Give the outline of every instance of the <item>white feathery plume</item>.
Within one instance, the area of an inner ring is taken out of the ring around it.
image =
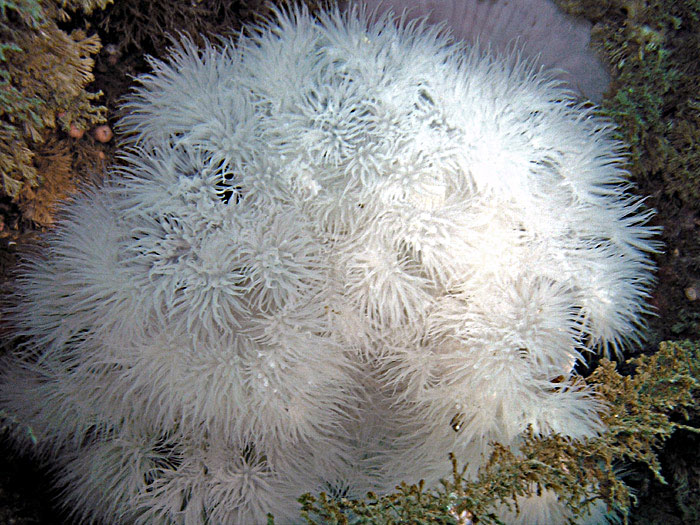
[[[493,0],[486,2],[475,0],[360,0],[369,12],[381,14],[391,10],[400,16],[403,12],[410,19],[426,18],[430,24],[442,24],[445,30],[455,39],[502,53],[515,45],[530,57],[536,58],[538,64],[557,70],[559,75],[572,87],[594,101],[599,101],[607,87],[610,78],[602,63],[589,48],[591,23],[586,20],[565,15],[552,0]]]
[[[493,440],[515,449],[529,426],[539,435],[558,433],[576,440],[600,433],[602,402],[576,378],[575,366],[591,351],[618,352],[642,336],[657,243],[649,212],[628,190],[624,147],[613,138],[613,128],[550,73],[518,52],[491,53],[453,41],[427,20],[360,10],[322,12],[316,20],[302,9],[289,9],[235,42],[226,40],[198,49],[184,37],[166,61],[152,60],[153,73],[140,78],[120,127],[127,134],[121,165],[101,188],[87,189],[66,206],[58,225],[25,258],[17,273],[15,304],[5,312],[24,341],[17,353],[4,361],[0,378],[0,408],[17,423],[14,437],[19,450],[31,450],[54,465],[66,504],[81,521],[101,523],[259,523],[271,511],[280,523],[299,522],[297,496],[308,490],[362,497],[367,490],[389,491],[400,481],[436,483],[450,474],[446,454],[452,450],[473,475],[487,458]],[[521,522],[560,522],[569,516],[553,494],[521,502]]]

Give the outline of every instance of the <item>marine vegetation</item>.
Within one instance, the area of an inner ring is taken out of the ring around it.
[[[87,14],[103,7],[111,0],[53,1],[21,0],[15,2],[0,0],[0,174],[0,193],[20,202],[24,209],[26,216],[42,224],[49,224],[52,220],[54,204],[75,190],[68,143],[57,140],[51,130],[58,126],[73,137],[96,124],[104,121],[104,109],[95,104],[99,94],[87,91],[86,87],[92,80],[93,56],[101,49],[97,35],[89,35],[82,29],[65,30],[60,27],[69,21],[69,12],[79,9]]]

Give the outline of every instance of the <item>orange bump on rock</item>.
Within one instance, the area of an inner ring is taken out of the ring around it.
[[[107,125],[101,125],[93,129],[93,135],[96,140],[103,143],[107,143],[113,138],[114,134],[111,128]]]
[[[74,124],[71,124],[70,127],[69,132],[68,132],[70,137],[78,139],[82,138],[85,132],[85,130],[81,128],[80,128]]]

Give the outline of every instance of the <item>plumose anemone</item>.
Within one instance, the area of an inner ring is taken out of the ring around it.
[[[589,45],[591,38],[591,23],[584,19],[569,16],[562,12],[552,0],[359,0],[371,12],[383,13],[391,11],[412,19],[425,18],[428,23],[444,25],[446,30],[451,36],[472,46],[481,46],[488,50],[503,53],[516,49],[535,63],[549,68],[570,87],[598,103],[609,85],[610,77],[604,66]],[[345,1],[351,5],[353,1]]]
[[[474,474],[496,441],[515,447],[529,426],[538,435],[558,433],[576,440],[601,432],[599,399],[576,379],[575,365],[590,352],[615,352],[640,337],[652,275],[655,231],[639,198],[630,195],[622,144],[613,138],[613,128],[546,71],[512,53],[501,57],[451,41],[421,21],[398,23],[387,14],[368,22],[365,12],[328,10],[317,17],[292,9],[236,41],[223,40],[200,49],[184,38],[167,61],[151,60],[153,72],[140,78],[120,127],[128,136],[120,164],[102,186],[87,189],[66,206],[58,225],[22,260],[16,282],[15,305],[4,313],[15,325],[22,344],[0,367],[0,408],[14,423],[14,444],[52,465],[66,507],[83,523],[260,524],[271,511],[279,523],[299,522],[297,496],[306,491],[356,496],[391,490],[399,481],[436,483],[450,474],[449,451]],[[515,523],[557,523],[570,516],[552,492],[521,500]],[[603,505],[581,520],[602,521]]]

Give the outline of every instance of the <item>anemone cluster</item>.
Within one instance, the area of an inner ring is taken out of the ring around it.
[[[126,137],[121,162],[104,185],[86,190],[65,208],[59,225],[25,256],[16,281],[15,306],[6,311],[24,344],[1,365],[0,407],[14,422],[14,443],[52,464],[66,505],[83,522],[120,523],[246,524],[263,522],[270,511],[280,524],[298,521],[298,495],[308,490],[355,496],[392,489],[399,481],[435,483],[450,473],[450,450],[475,473],[495,440],[513,447],[529,425],[539,434],[559,433],[577,439],[601,431],[597,396],[577,382],[574,367],[590,351],[617,351],[625,341],[638,339],[651,279],[654,230],[639,199],[629,194],[623,146],[612,137],[613,129],[548,73],[515,55],[496,56],[451,42],[436,29],[419,22],[398,23],[386,14],[369,23],[363,12],[328,11],[316,17],[291,9],[234,42],[225,39],[199,50],[185,38],[166,61],[154,60],[128,102],[121,128]],[[554,496],[545,493],[521,504],[523,523],[566,515]]]

